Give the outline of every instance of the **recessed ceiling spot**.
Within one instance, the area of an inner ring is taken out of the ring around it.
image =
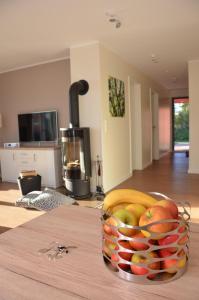
[[[114,24],[114,25],[116,29],[120,28],[122,24],[118,17],[117,16],[112,14],[106,13],[106,16],[108,16],[108,21],[113,24]]]
[[[154,63],[158,63],[159,61],[159,59],[156,54],[152,54],[151,57],[152,62]]]

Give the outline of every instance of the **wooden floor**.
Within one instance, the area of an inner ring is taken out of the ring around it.
[[[188,159],[184,153],[177,153],[174,155],[170,154],[162,157],[159,161],[155,161],[152,165],[143,171],[135,171],[132,177],[118,186],[117,188],[134,188],[142,191],[149,192],[154,191],[163,193],[177,201],[185,200],[190,202],[192,208],[191,213],[193,223],[194,222],[199,222],[199,175],[189,174],[187,173],[188,167]],[[8,183],[0,183],[0,233],[24,223],[44,213],[40,211],[23,209],[23,208],[14,207],[16,199],[20,197],[20,193],[16,184]],[[79,201],[79,204],[83,206],[95,206],[97,202],[95,201]]]
[[[17,184],[11,183],[0,183],[0,233],[2,233],[11,228],[13,228],[20,225],[44,213],[43,211],[29,210],[17,207],[15,207],[15,203],[17,199],[21,197]]]

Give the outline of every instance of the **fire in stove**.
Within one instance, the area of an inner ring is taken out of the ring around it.
[[[70,124],[69,128],[61,128],[62,154],[63,173],[63,177],[65,184],[66,189],[71,196],[77,199],[81,199],[90,198],[91,194],[90,189],[91,165],[90,138],[90,131],[88,127],[79,127],[79,95],[84,95],[88,92],[89,86],[86,80],[81,80],[72,84],[69,91],[70,100],[69,104],[70,120]]]

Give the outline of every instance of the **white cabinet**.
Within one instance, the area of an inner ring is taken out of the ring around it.
[[[11,182],[16,182],[20,171],[25,170],[36,170],[37,173],[42,176],[42,186],[52,187],[56,188],[62,185],[61,166],[61,154],[59,148],[17,148],[15,149],[0,149],[1,173],[2,177],[2,181]]]
[[[15,155],[16,155],[14,151],[2,151],[2,149],[0,154],[1,158],[1,167],[2,181],[8,181],[15,182],[17,177],[16,176],[18,173],[17,162],[16,164]]]

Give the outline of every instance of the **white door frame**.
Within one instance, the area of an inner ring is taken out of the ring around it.
[[[129,135],[130,143],[130,162],[131,172],[134,170],[141,170],[143,169],[142,158],[142,120],[141,99],[141,84],[135,80],[130,78],[128,78],[129,88],[129,96],[130,94],[129,101],[129,129],[130,137]]]
[[[160,156],[159,151],[159,97],[158,93],[154,91],[150,88],[150,103],[151,121],[151,162],[154,160],[159,160]]]

